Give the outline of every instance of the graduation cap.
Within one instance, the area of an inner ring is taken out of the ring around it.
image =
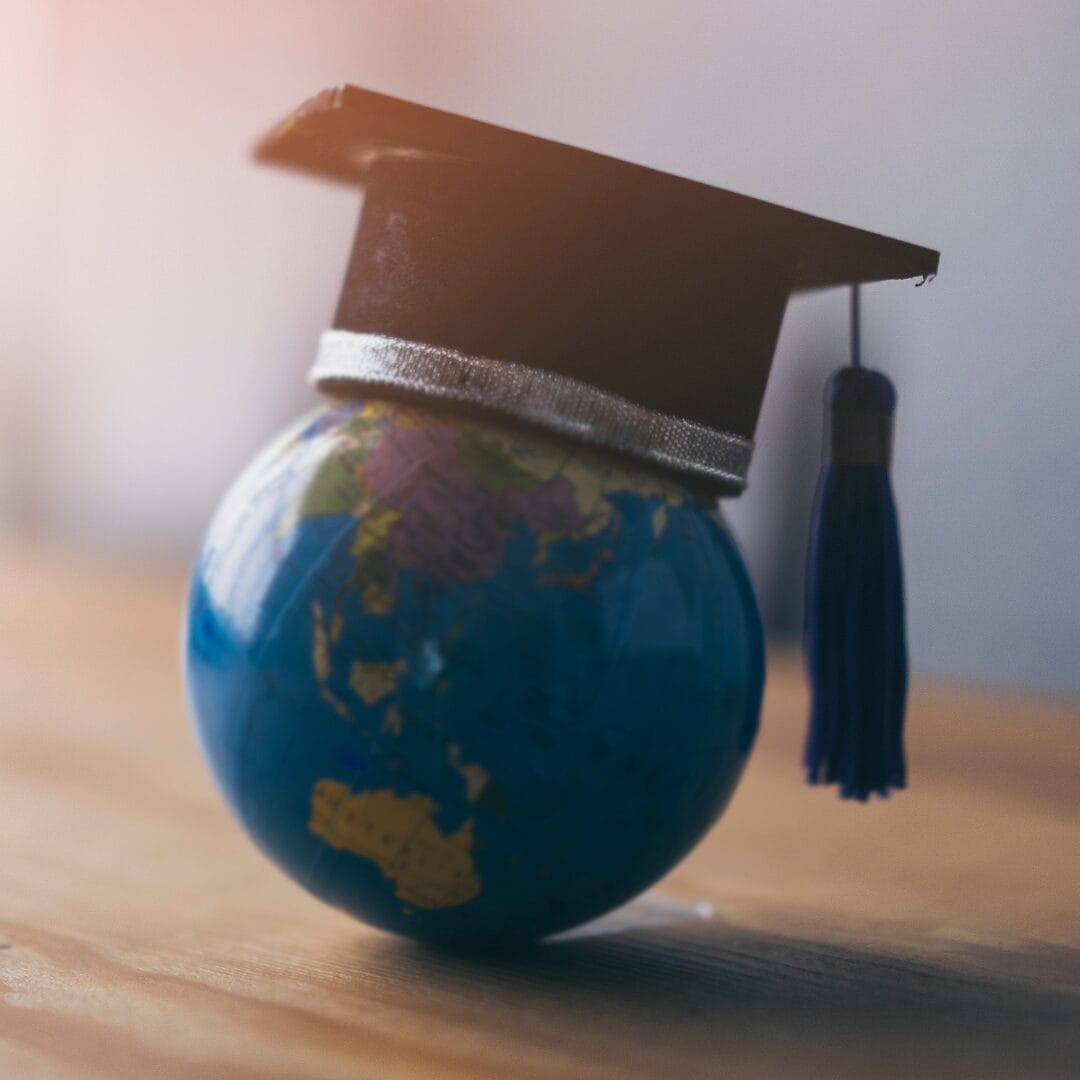
[[[312,378],[322,388],[355,387],[443,400],[541,427],[658,466],[718,495],[736,495],[745,485],[758,416],[788,296],[801,291],[897,278],[929,278],[937,272],[938,252],[624,161],[346,85],[313,97],[259,144],[259,158],[365,187],[362,215],[332,330],[323,335]],[[828,453],[818,492],[808,583],[808,659],[816,696],[805,765],[811,780],[838,781],[844,794],[861,797],[905,784],[901,736],[906,679],[899,549],[887,469],[895,395],[884,376],[853,366],[829,384]]]

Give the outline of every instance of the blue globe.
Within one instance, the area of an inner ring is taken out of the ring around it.
[[[186,624],[186,684],[205,757],[231,810],[264,852],[310,892],[379,928],[442,945],[470,947],[541,937],[596,917],[648,887],[678,861],[714,822],[731,796],[756,733],[763,678],[763,647],[757,610],[741,558],[714,508],[671,479],[583,447],[390,401],[331,400],[268,447],[236,482],[211,523],[192,576]]]

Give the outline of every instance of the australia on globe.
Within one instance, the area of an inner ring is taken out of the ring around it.
[[[602,914],[648,887],[684,856],[723,811],[755,735],[763,676],[763,650],[757,612],[742,561],[713,504],[658,471],[545,435],[384,400],[331,400],[268,447],[231,488],[211,524],[194,570],[187,613],[186,681],[200,741],[232,811],[265,853],[312,893],[377,927],[444,945],[477,946],[544,936]]]

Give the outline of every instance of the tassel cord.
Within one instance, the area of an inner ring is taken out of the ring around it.
[[[902,732],[908,674],[904,625],[903,584],[896,510],[888,470],[896,393],[886,376],[862,367],[859,340],[860,308],[857,288],[851,294],[851,365],[835,373],[826,388],[827,421],[825,458],[817,489],[808,548],[805,647],[812,697],[804,760],[808,782],[839,784],[841,797],[865,801],[872,794],[884,795],[907,784]]]

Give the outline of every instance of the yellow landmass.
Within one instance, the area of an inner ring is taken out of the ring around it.
[[[461,756],[461,750],[459,745],[451,743],[447,746],[447,763],[457,771],[464,781],[466,788],[466,798],[471,803],[475,803],[489,782],[489,774],[483,766],[477,763],[463,762]]]
[[[391,507],[376,502],[370,505],[362,515],[352,544],[349,550],[350,555],[358,559],[371,549],[385,549],[389,543],[389,534],[393,527],[401,518],[401,512]]]
[[[316,781],[312,791],[309,830],[336,849],[347,851],[373,861],[388,880],[394,883],[396,897],[415,907],[433,909],[457,906],[477,897],[482,888],[473,860],[474,819],[469,818],[453,833],[446,836],[432,819],[439,807],[432,798],[415,792],[401,797],[389,788],[352,793],[347,784],[326,778]]]
[[[331,673],[328,638],[324,614],[321,604],[316,601],[311,604],[312,620],[312,648],[311,659],[313,671],[319,683],[326,683]]]
[[[391,415],[393,411],[393,407],[391,403],[377,399],[372,399],[365,402],[357,415],[367,421],[375,421]]]
[[[667,523],[667,505],[663,503],[657,507],[652,516],[652,530],[655,538],[659,538],[663,533]]]
[[[539,566],[547,561],[551,544],[562,538],[563,534],[557,531],[545,530],[536,534],[534,555],[531,561],[534,566]]]
[[[342,719],[351,722],[353,718],[348,706],[338,698],[328,686],[328,681],[332,672],[330,661],[329,640],[340,633],[340,627],[335,630],[338,615],[331,619],[331,628],[328,636],[325,615],[321,604],[316,601],[311,604],[312,620],[312,646],[311,659],[313,672],[319,687],[320,696]]]
[[[409,429],[416,429],[430,425],[430,419],[422,418],[414,408],[394,402],[383,400],[373,400],[366,403],[358,414],[369,420],[387,419],[394,427]]]
[[[404,719],[401,712],[396,706],[391,704],[385,710],[381,729],[384,734],[398,736],[402,733],[404,725]]]
[[[541,587],[548,587],[553,586],[583,590],[589,588],[592,584],[604,563],[614,560],[615,556],[613,551],[608,548],[602,548],[597,554],[588,568],[580,573],[548,573],[537,578],[537,585]]]
[[[350,668],[349,683],[354,692],[368,705],[373,705],[395,692],[399,679],[408,669],[407,661],[397,660],[390,662],[369,662],[355,661]]]
[[[393,610],[395,601],[394,594],[383,587],[369,582],[361,588],[361,598],[363,610],[369,614],[388,614]]]
[[[333,708],[340,718],[350,723],[353,718],[348,706],[335,695],[327,686],[323,685],[320,690],[320,695],[323,700]]]
[[[349,554],[358,560],[370,550],[385,550],[389,545],[389,533],[402,516],[400,511],[378,503],[370,503],[362,514]],[[393,592],[379,582],[368,580],[361,584],[361,601],[364,611],[370,614],[386,614],[393,610],[395,599]]]
[[[629,490],[644,498],[653,497],[661,498],[669,506],[678,506],[687,500],[688,493],[681,485],[659,473],[655,473],[643,466],[641,470],[616,470],[608,486],[608,490]]]
[[[610,481],[612,470],[593,461],[570,458],[564,465],[560,474],[570,481],[574,493],[575,503],[579,513],[586,519],[588,532],[595,532],[607,525],[613,507],[604,499],[605,494],[613,489]],[[595,520],[599,520],[600,525],[594,525]]]

